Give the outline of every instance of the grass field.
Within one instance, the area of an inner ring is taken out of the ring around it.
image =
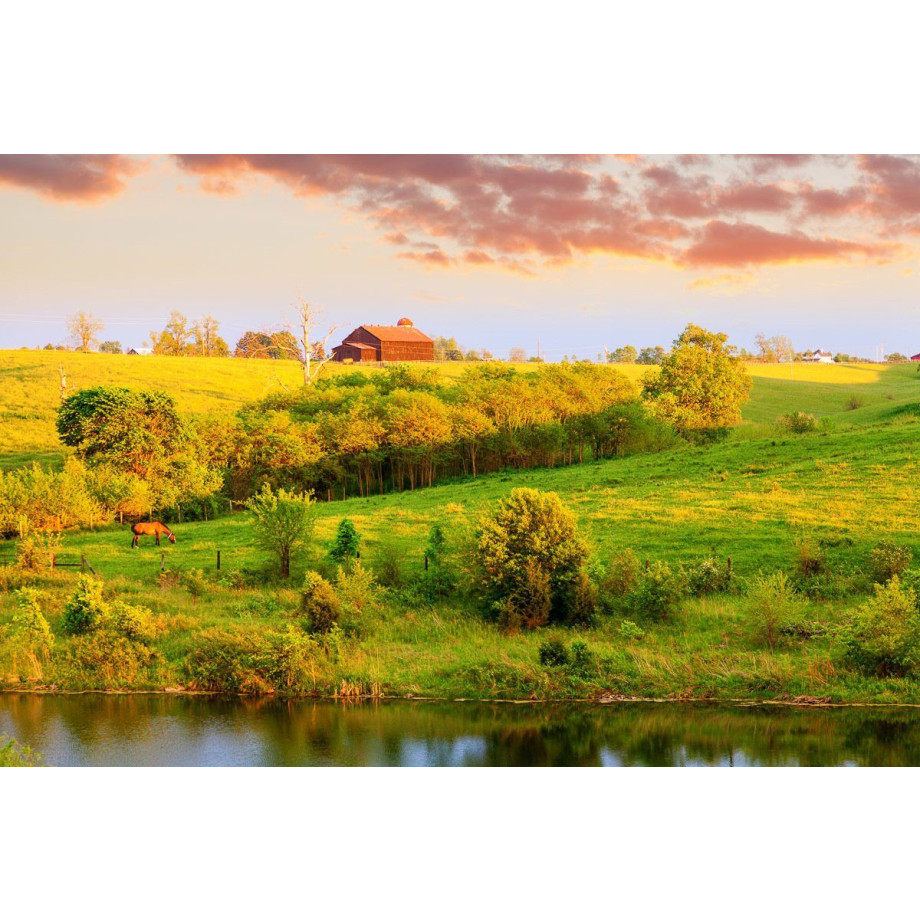
[[[363,562],[378,570],[385,554],[398,553],[407,578],[421,571],[423,545],[433,522],[445,524],[457,563],[468,553],[468,535],[480,511],[518,485],[556,491],[574,511],[599,560],[629,546],[641,557],[677,564],[730,556],[742,581],[760,570],[792,569],[799,537],[826,541],[830,566],[841,574],[857,570],[878,538],[887,537],[920,553],[916,521],[920,512],[920,382],[912,366],[831,366],[786,367],[751,366],[755,386],[742,423],[724,443],[556,469],[492,475],[411,492],[322,504],[313,548],[297,565],[290,585],[264,584],[242,589],[230,585],[231,573],[264,569],[269,560],[256,548],[247,514],[176,526],[178,544],[131,550],[128,527],[66,534],[62,554],[74,560],[83,552],[105,582],[107,592],[150,607],[162,627],[154,666],[128,681],[89,677],[73,669],[70,640],[60,638],[55,663],[40,679],[71,688],[109,686],[160,688],[190,684],[188,663],[199,643],[220,629],[251,637],[290,628],[303,568],[326,566],[324,545],[342,516],[352,518],[363,537]],[[834,653],[832,630],[807,640],[786,640],[770,650],[755,634],[741,595],[720,595],[686,600],[673,622],[643,625],[645,637],[625,640],[614,617],[576,634],[562,627],[511,636],[501,634],[464,596],[429,606],[391,590],[368,615],[363,633],[341,647],[316,649],[310,661],[311,684],[298,690],[327,694],[343,687],[393,694],[492,697],[566,697],[611,694],[684,698],[792,698],[807,696],[840,701],[920,702],[920,684],[911,679],[867,678],[841,665]],[[148,385],[142,374],[152,367],[187,412],[229,409],[270,389],[275,372],[295,383],[296,365],[68,355],[71,387],[101,382]],[[4,456],[55,456],[51,420],[56,399],[55,354],[0,352],[0,376],[13,387],[0,386]],[[578,675],[539,665],[539,642],[552,635],[588,642],[596,664]],[[869,586],[863,582],[844,597],[806,602],[810,619],[834,627],[865,599]],[[49,618],[55,627],[77,577],[73,569],[39,575],[35,583],[47,593]],[[777,415],[800,409],[826,420],[816,433],[786,436],[771,425]],[[210,588],[197,598],[184,588],[181,573],[202,569]],[[34,401],[34,414],[22,413],[28,384],[46,380],[48,395]],[[15,597],[0,591],[0,630],[15,614]],[[8,661],[0,663],[0,678],[15,680]],[[217,550],[223,555],[220,578],[215,567]],[[160,578],[161,557],[169,574]]]

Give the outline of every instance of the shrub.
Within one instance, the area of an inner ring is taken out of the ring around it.
[[[0,734],[0,767],[40,767],[42,763],[42,756],[36,753],[27,745],[23,745],[6,735]]]
[[[120,687],[135,687],[148,676],[148,669],[156,659],[155,653],[147,646],[110,631],[101,630],[91,634],[78,636],[70,648],[67,666],[71,672],[71,678],[96,688],[109,689]]]
[[[818,427],[817,421],[814,415],[799,411],[781,416],[776,420],[779,427],[793,434],[801,434],[816,431]]]
[[[12,619],[15,631],[20,634],[32,650],[37,650],[38,656],[47,660],[54,643],[54,638],[50,626],[41,609],[42,593],[35,589],[26,587],[16,591],[19,608],[19,612]]]
[[[198,599],[208,591],[211,586],[211,582],[200,569],[192,569],[182,575],[182,581],[186,589],[193,598]]]
[[[329,548],[329,556],[332,561],[341,565],[352,562],[358,558],[361,538],[353,522],[344,517],[339,523],[335,537]]]
[[[85,574],[80,574],[77,589],[65,606],[63,611],[62,628],[67,634],[76,635],[87,633],[97,628],[108,614],[109,608],[102,596],[103,588],[102,582],[95,578]]]
[[[598,607],[598,589],[586,570],[582,569],[577,574],[572,585],[566,618],[569,623],[580,626],[586,626],[590,624],[596,615]]]
[[[869,566],[871,576],[876,583],[884,583],[896,576],[902,576],[910,567],[913,557],[913,552],[909,547],[897,544],[889,540],[881,540],[871,551],[869,555]]]
[[[914,672],[920,663],[920,615],[917,608],[917,596],[913,589],[902,586],[895,574],[886,584],[875,586],[875,595],[858,609],[850,622],[841,632],[843,655],[846,660],[865,672],[879,676],[899,676]]]
[[[406,554],[404,547],[394,544],[384,544],[377,555],[376,566],[378,579],[381,584],[390,588],[401,588],[405,582],[404,569]]]
[[[643,638],[647,634],[636,623],[625,618],[619,625],[618,630],[620,637],[626,640],[638,640]]]
[[[553,614],[562,619],[566,613],[566,600],[572,584],[588,560],[588,546],[579,534],[574,514],[563,506],[557,494],[525,488],[513,489],[507,499],[499,500],[493,510],[480,519],[477,537],[476,556],[486,590],[499,605],[508,603],[510,611],[518,611],[527,625],[538,625]],[[544,617],[544,595],[548,595],[549,607]]]
[[[307,630],[311,633],[327,633],[337,624],[341,614],[341,604],[332,585],[316,572],[308,572],[305,577],[300,599],[300,614],[305,618]]]
[[[507,631],[515,631],[521,628],[534,629],[545,625],[549,621],[552,605],[552,593],[549,575],[534,560],[528,560],[521,565],[511,594],[494,603],[500,626]]]
[[[845,404],[845,409],[849,411],[861,408],[864,404],[863,398],[855,394],[852,394],[847,397]]]
[[[796,541],[796,574],[802,579],[811,579],[826,574],[828,570],[826,555],[824,548],[810,536],[804,535]]]
[[[746,601],[746,610],[761,638],[772,649],[778,639],[783,626],[799,617],[802,609],[802,602],[796,593],[793,583],[785,572],[780,571],[767,574],[760,572],[748,582]]]
[[[336,580],[336,590],[342,610],[339,622],[345,634],[361,634],[365,615],[376,606],[380,589],[371,571],[362,566],[359,560],[350,566],[339,568]]]
[[[142,606],[132,605],[116,599],[110,606],[108,612],[101,623],[104,628],[133,641],[145,643],[149,643],[155,638],[157,630],[150,610]]]
[[[61,542],[61,534],[33,532],[24,537],[19,543],[17,549],[17,565],[24,571],[38,571],[39,569],[51,567],[54,557],[59,550]]]
[[[558,667],[567,665],[570,660],[570,654],[568,649],[562,640],[557,638],[552,638],[541,642],[538,651],[540,664],[546,667]]]
[[[584,676],[589,669],[597,662],[594,654],[589,648],[586,642],[580,640],[576,640],[571,643],[570,651],[571,653],[571,670],[579,675]]]
[[[188,681],[193,687],[214,692],[242,693],[261,692],[271,689],[260,669],[260,661],[265,652],[264,642],[260,637],[238,627],[233,630],[215,629],[202,633],[196,640],[196,644],[187,657],[185,667]]]
[[[628,599],[628,607],[636,614],[659,620],[671,616],[677,609],[682,598],[684,586],[679,576],[664,563],[656,560],[643,572]]]
[[[456,577],[447,564],[446,558],[447,544],[443,529],[440,524],[434,523],[431,528],[425,548],[425,557],[427,564],[416,585],[421,596],[427,603],[432,603],[445,597],[456,588],[457,582]]]
[[[619,606],[620,602],[630,594],[635,587],[641,574],[641,565],[633,550],[627,548],[616,553],[609,562],[600,581],[599,599],[601,607],[607,612],[611,612]]]
[[[687,572],[687,589],[691,595],[696,596],[725,591],[730,588],[732,577],[731,561],[723,563],[713,558],[707,558],[698,563]]]

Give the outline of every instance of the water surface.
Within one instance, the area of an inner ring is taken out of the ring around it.
[[[70,695],[0,694],[0,730],[41,753],[47,764],[61,766],[745,766],[920,765],[920,709],[805,709],[697,704],[505,704],[390,701],[353,703],[149,695]]]

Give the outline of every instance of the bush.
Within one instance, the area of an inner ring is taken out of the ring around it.
[[[120,600],[115,600],[110,606],[108,612],[100,624],[105,629],[130,640],[143,643],[149,643],[155,638],[157,630],[150,610],[144,607],[129,604]]]
[[[665,619],[675,613],[683,596],[684,587],[679,576],[664,563],[656,560],[642,573],[635,587],[628,597],[628,607],[633,613],[658,620]]]
[[[913,552],[909,547],[897,544],[889,540],[881,540],[871,551],[869,555],[869,566],[872,579],[878,583],[884,583],[896,576],[902,576],[910,567],[913,557]]]
[[[85,574],[80,574],[77,589],[65,606],[63,611],[62,628],[67,634],[76,635],[88,633],[98,628],[109,612],[109,608],[102,595],[104,585],[97,579]]]
[[[796,541],[796,573],[799,578],[804,580],[811,579],[827,574],[828,568],[824,547],[810,536],[804,535]]]
[[[817,421],[814,415],[799,411],[781,416],[776,420],[779,427],[793,434],[801,434],[816,431],[818,427]]]
[[[42,767],[42,756],[36,753],[27,745],[23,745],[6,735],[0,734],[0,767]]]
[[[252,513],[255,535],[260,544],[278,558],[281,578],[289,578],[292,556],[310,540],[315,524],[315,504],[312,492],[298,494],[281,489],[274,493],[269,485],[265,485],[260,493],[247,501],[247,506]]]
[[[447,565],[446,556],[447,544],[443,529],[440,524],[435,523],[431,528],[425,550],[426,568],[417,580],[415,587],[422,598],[428,603],[433,603],[447,596],[456,588],[457,580],[454,574]]]
[[[729,589],[732,579],[732,570],[730,560],[723,563],[713,558],[708,558],[698,563],[687,572],[687,591],[694,596],[701,596],[712,593],[723,592]]]
[[[580,640],[576,640],[571,643],[570,651],[571,653],[571,662],[570,667],[573,672],[580,676],[585,676],[588,670],[597,663],[594,653],[589,648],[586,642]]]
[[[332,585],[316,572],[308,572],[305,577],[300,599],[300,614],[305,618],[307,630],[311,633],[327,633],[337,624],[341,614],[341,604]]]
[[[384,544],[377,555],[376,566],[378,579],[381,584],[390,588],[397,588],[402,587],[405,581],[404,568],[406,553],[405,549],[401,546],[393,544]]]
[[[567,621],[573,625],[586,626],[590,624],[596,615],[598,607],[598,591],[597,587],[586,570],[582,569],[577,574],[572,585],[566,616]]]
[[[802,602],[796,593],[793,583],[785,572],[780,571],[772,573],[758,573],[748,582],[746,601],[746,610],[762,640],[772,649],[786,624],[797,621],[801,614]]]
[[[23,570],[32,572],[51,567],[54,557],[60,548],[61,535],[53,533],[30,533],[19,542],[17,549],[17,565]]]
[[[200,635],[186,660],[187,680],[193,687],[214,692],[241,693],[263,692],[272,689],[260,667],[265,653],[264,640],[259,636],[237,628],[232,631],[220,629],[211,630]]]
[[[624,618],[619,625],[618,629],[618,633],[620,637],[628,641],[642,639],[647,634],[637,624],[630,620]]]
[[[503,629],[513,632],[521,628],[532,629],[544,626],[549,621],[552,605],[552,593],[549,575],[533,560],[521,564],[512,593],[495,603],[499,624]]]
[[[485,589],[500,607],[504,605],[513,618],[516,612],[526,625],[539,625],[552,615],[564,619],[571,586],[588,560],[588,546],[579,534],[574,514],[563,506],[557,494],[525,488],[513,489],[507,499],[499,500],[493,510],[480,519],[477,536],[476,555]],[[549,609],[543,612],[548,597]]]
[[[845,409],[849,411],[855,410],[861,408],[864,404],[863,398],[855,394],[851,394],[847,399],[845,403]]]
[[[332,561],[340,565],[352,562],[358,558],[361,538],[353,522],[346,518],[342,518],[337,528],[336,535],[329,548],[329,556]]]
[[[902,586],[895,574],[887,583],[875,586],[875,595],[858,609],[850,622],[840,633],[844,659],[865,672],[881,677],[906,675],[916,671],[920,662],[920,614],[917,607],[917,595],[913,589]]]
[[[627,548],[616,553],[609,562],[600,580],[599,599],[600,606],[606,613],[610,613],[617,609],[623,601],[634,589],[639,579],[641,572],[641,566],[639,560],[633,551]]]
[[[110,689],[122,687],[135,687],[149,677],[149,669],[156,659],[155,653],[145,645],[109,631],[98,631],[89,635],[82,635],[75,639],[70,649],[67,666],[71,672],[70,679],[101,689]]]
[[[557,638],[552,638],[541,642],[538,651],[540,664],[546,667],[559,667],[568,665],[570,658],[570,654],[568,649],[562,640]]]
[[[192,569],[182,575],[182,581],[186,589],[193,598],[197,599],[202,596],[211,588],[212,584],[200,569]]]
[[[376,607],[380,590],[372,572],[362,566],[359,560],[350,566],[339,568],[336,580],[336,590],[342,610],[339,623],[345,634],[361,634],[363,627],[363,621],[367,613]]]

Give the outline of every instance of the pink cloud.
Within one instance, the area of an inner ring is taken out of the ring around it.
[[[0,160],[0,184],[31,190],[51,199],[74,202],[92,202],[120,194],[126,187],[126,180],[146,168],[146,160],[118,155],[1,155]]]

